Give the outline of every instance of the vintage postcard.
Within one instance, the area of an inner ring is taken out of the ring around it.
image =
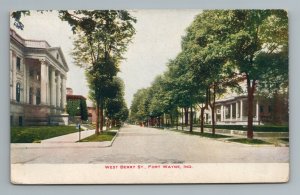
[[[10,104],[11,144],[11,182],[15,184],[165,184],[188,183],[274,183],[287,182],[289,178],[288,46],[288,14],[286,10],[190,10],[15,10],[10,13]]]

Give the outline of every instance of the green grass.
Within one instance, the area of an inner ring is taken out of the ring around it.
[[[287,142],[289,142],[289,138],[280,138],[280,140]]]
[[[104,132],[98,135],[95,134],[81,140],[79,141],[82,142],[96,142],[111,141],[116,134],[118,132],[113,132],[108,131]]]
[[[289,131],[289,127],[288,126],[284,126],[268,125],[254,125],[253,127],[253,131],[256,132],[287,132]],[[215,128],[218,129],[225,129],[234,130],[247,131],[247,126],[239,125],[216,125]],[[204,125],[205,128],[212,128],[212,125]],[[195,125],[198,126],[200,125]]]
[[[119,130],[121,128],[118,126],[114,126],[116,127],[112,127],[107,130]]]
[[[232,136],[223,135],[219,134],[215,134],[213,135],[212,133],[208,133],[204,132],[204,133],[192,131],[193,132],[187,131],[177,130],[173,129],[169,129],[169,130],[178,132],[186,134],[195,135],[201,136],[203,137],[214,138],[218,139],[219,138],[228,138]]]
[[[270,143],[262,140],[256,139],[240,138],[238,139],[228,139],[228,141],[241,143],[246,144],[256,144],[254,145],[259,144],[272,144]]]
[[[33,126],[31,127],[12,127],[11,130],[11,143],[40,143],[41,140],[47,139],[71,133],[78,132],[78,131],[75,126]]]

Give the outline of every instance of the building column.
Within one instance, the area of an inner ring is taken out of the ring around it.
[[[62,94],[61,99],[62,103],[62,107],[65,111],[66,103],[66,79],[64,75],[62,78]]]
[[[236,102],[236,111],[235,109],[236,113],[236,122],[238,118],[238,110],[239,106],[238,108],[238,102]]]
[[[240,100],[240,121],[244,120],[243,119],[243,100]]]
[[[232,102],[230,105],[230,121],[232,121],[232,112],[233,114],[232,109]]]
[[[12,57],[11,55],[12,62],[11,60],[12,65],[11,69],[12,67],[12,99],[15,100],[16,100],[16,55],[13,51],[12,53]]]
[[[259,103],[257,99],[256,106],[256,120],[259,121]]]
[[[24,62],[24,66],[26,66],[25,70],[26,70],[25,74],[26,80],[26,103],[29,103],[30,101],[30,70],[29,66],[25,65],[25,64]]]
[[[41,74],[40,72],[41,79],[40,77],[41,81],[41,90],[40,88],[41,95],[40,93],[41,97],[41,104],[46,105],[47,105],[47,101],[48,87],[48,76],[49,78],[48,73],[48,69],[47,65],[48,66],[45,61],[46,60],[40,60],[41,64]]]
[[[224,107],[225,106],[221,105],[221,121],[224,121]]]
[[[56,78],[55,74],[55,70],[53,67],[51,70],[51,95],[50,93],[51,104],[52,106],[56,106],[56,89],[55,76]]]
[[[59,73],[57,73],[56,80],[57,78],[56,89],[56,107],[61,107],[61,78]]]
[[[22,61],[22,65],[23,71],[22,69],[23,73],[23,92],[22,97],[23,95],[23,100],[22,100],[25,104],[27,101],[27,80],[29,79],[26,74],[27,74],[27,69],[25,64],[25,60],[23,57]]]

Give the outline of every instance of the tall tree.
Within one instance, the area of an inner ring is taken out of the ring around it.
[[[93,97],[96,103],[96,111],[97,115],[96,126],[96,134],[103,130],[104,121],[103,114],[105,100],[110,97],[110,93],[109,86],[113,78],[119,70],[118,67],[120,62],[123,58],[123,55],[132,37],[136,33],[133,24],[136,20],[127,11],[117,10],[95,10],[91,11],[83,10],[71,11],[60,11],[59,16],[62,20],[67,21],[71,26],[73,31],[76,35],[74,42],[74,50],[72,53],[74,57],[76,64],[85,68],[88,82],[93,95],[90,97]],[[99,125],[99,120],[100,122],[100,128]]]

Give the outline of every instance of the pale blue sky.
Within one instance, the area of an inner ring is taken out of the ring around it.
[[[168,60],[174,58],[180,51],[180,47],[181,38],[185,33],[185,29],[190,25],[194,18],[202,10],[136,10],[130,12],[136,17],[137,21],[135,25],[136,33],[125,55],[126,60],[121,63],[121,71],[118,75],[125,81],[125,99],[128,106],[130,106],[133,95],[138,89],[150,86],[155,77],[165,71]],[[70,53],[73,47],[72,42],[72,33],[69,26],[66,22],[62,22],[57,16],[57,12],[46,12],[43,14],[32,12],[31,16],[22,18],[25,27],[23,31],[16,29],[17,33],[27,39],[37,39],[46,40],[52,46],[60,46],[63,51],[70,70],[67,76],[67,87],[71,87],[75,94],[87,96],[88,90],[83,70],[73,64],[73,59]]]

